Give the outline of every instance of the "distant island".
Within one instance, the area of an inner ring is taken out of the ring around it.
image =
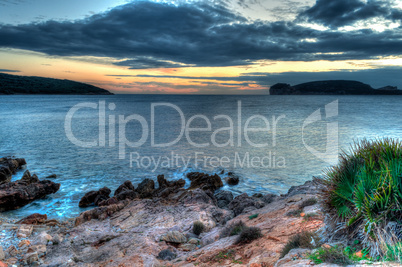
[[[113,95],[113,93],[101,88],[91,85],[74,81],[49,78],[37,77],[22,76],[0,73],[0,95],[27,94],[45,94],[68,95]]]
[[[328,80],[326,81],[318,81],[310,82],[292,86],[288,84],[284,83],[280,83],[273,85],[270,89],[270,95],[402,95],[402,90],[398,90],[398,88],[393,86],[388,86],[377,89],[372,88],[371,86],[358,81],[342,80]]]

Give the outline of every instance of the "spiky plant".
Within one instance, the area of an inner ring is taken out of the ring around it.
[[[353,239],[357,238],[366,246],[370,248],[372,257],[383,254],[379,245],[379,240],[376,234],[378,230],[385,229],[389,223],[394,222],[400,223],[402,218],[402,144],[399,140],[391,139],[372,140],[364,140],[355,143],[350,151],[341,153],[338,165],[330,168],[325,172],[324,181],[326,188],[324,192],[324,206],[331,219],[327,226],[332,233]],[[398,238],[402,238],[402,232],[397,233]]]

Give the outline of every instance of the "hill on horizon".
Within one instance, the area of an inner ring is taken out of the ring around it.
[[[371,86],[358,81],[348,80],[327,80],[325,81],[316,81],[304,83],[292,86],[290,84],[282,83],[278,83],[274,85],[270,88],[270,95],[402,95],[402,90],[398,90],[397,87],[391,86],[387,86],[377,89],[372,88]]]
[[[68,80],[30,76],[23,76],[0,73],[0,95],[27,94],[53,94],[60,95],[64,94],[69,95],[113,95],[113,93],[101,88],[91,85],[79,82]]]

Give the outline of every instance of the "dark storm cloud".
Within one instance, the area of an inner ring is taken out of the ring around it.
[[[71,22],[51,21],[21,25],[0,25],[0,47],[9,47],[35,51],[55,56],[88,56],[111,57],[120,60],[116,65],[127,66],[132,69],[191,66],[225,66],[248,65],[257,60],[298,60],[307,61],[324,59],[329,60],[363,59],[402,54],[402,29],[397,29],[380,33],[369,30],[346,32],[327,31],[323,32],[300,26],[292,22],[274,22],[248,21],[223,6],[213,6],[203,3],[175,5],[142,1],[137,1],[113,9],[103,14],[92,16],[88,19]],[[315,42],[306,42],[306,38],[315,40]]]
[[[0,72],[8,72],[12,73],[21,72],[18,70],[14,70],[4,69],[0,69]]]
[[[301,19],[305,18],[310,22],[314,22],[326,25],[332,27],[338,27],[352,24],[356,22],[377,17],[391,18],[393,12],[389,2],[383,1],[369,0],[365,2],[358,0],[317,0],[316,4],[299,15]]]

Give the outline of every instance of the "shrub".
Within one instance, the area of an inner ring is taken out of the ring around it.
[[[199,221],[197,221],[193,223],[193,233],[198,236],[199,235],[205,230],[205,227],[203,223]]]
[[[232,223],[229,225],[228,225],[221,231],[220,236],[222,238],[226,237],[240,234],[243,230],[243,229],[247,228],[243,221],[238,221],[234,223]]]
[[[257,218],[259,215],[259,214],[255,214],[248,217],[250,220]]]
[[[245,227],[241,232],[237,240],[236,241],[237,244],[241,244],[250,243],[250,242],[259,238],[262,237],[261,229],[257,227]]]
[[[383,239],[387,240],[390,232],[383,231],[390,223],[398,221],[402,214],[402,143],[394,138],[370,141],[365,140],[355,143],[350,151],[341,153],[338,165],[327,170],[323,181],[326,188],[323,190],[324,198],[324,208],[330,216],[330,222],[327,226],[327,232],[350,239],[359,238],[363,245],[369,248],[371,256],[384,255],[384,246],[380,246],[378,233],[381,233]],[[402,231],[394,233],[399,240],[402,236]]]
[[[305,207],[315,205],[317,203],[317,199],[315,198],[310,198],[306,200],[305,200],[299,205],[299,209],[304,209]]]
[[[305,248],[312,249],[317,247],[320,245],[318,236],[316,233],[312,232],[305,231],[300,233],[299,233],[290,238],[284,247],[281,252],[280,257],[281,258],[288,254],[290,250],[297,248]]]
[[[164,249],[166,250],[162,250],[158,255],[157,258],[162,260],[166,260],[170,261],[176,258],[177,255],[175,253],[168,249]]]
[[[342,248],[335,246],[336,247],[326,248],[320,248],[314,253],[309,256],[309,257],[315,264],[328,263],[336,264],[344,266],[345,265],[351,264],[353,263],[346,254],[344,250]]]
[[[286,216],[293,217],[300,217],[302,212],[302,210],[300,209],[296,209],[298,210],[292,210],[286,213]]]

